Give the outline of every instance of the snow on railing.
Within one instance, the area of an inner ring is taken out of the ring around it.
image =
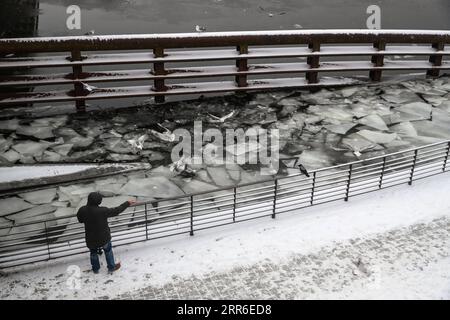
[[[348,201],[351,197],[407,183],[411,185],[413,181],[450,171],[449,164],[450,140],[442,142],[371,158],[311,171],[309,177],[300,173],[259,182],[215,189],[207,192],[188,194],[180,197],[168,198],[139,203],[111,221],[110,225],[115,245],[118,246],[176,235],[189,234],[206,229],[264,217],[276,218],[279,214],[333,201],[343,200]],[[0,268],[6,268],[59,258],[87,252],[84,239],[84,226],[77,222],[75,215],[37,221],[0,228]]]
[[[440,70],[450,70],[450,62],[443,61],[443,57],[450,55],[450,50],[444,46],[450,44],[450,31],[408,30],[289,30],[285,31],[266,31],[132,35],[30,38],[18,39],[0,39],[0,87],[3,92],[0,96],[0,106],[21,106],[33,103],[64,102],[75,102],[78,111],[85,110],[86,102],[99,99],[114,99],[132,97],[155,97],[156,102],[164,102],[166,96],[290,88],[312,88],[353,84],[354,80],[338,78],[319,78],[319,72],[352,72],[369,71],[371,81],[380,81],[383,70],[425,70],[428,76],[438,77]],[[182,79],[205,79],[209,78],[232,78],[234,81],[187,81]],[[320,61],[322,57],[344,57],[355,56],[354,60]],[[212,66],[210,61],[234,61],[234,65]],[[112,82],[133,82],[133,85],[117,87],[106,85]],[[47,87],[56,85],[62,88],[57,90],[33,90],[34,87]],[[403,60],[385,61],[385,56],[401,56]],[[66,68],[65,72],[54,74],[50,69],[56,67]],[[102,66],[106,70],[98,71],[87,70],[91,66]],[[126,65],[137,65],[140,69],[126,70]],[[257,59],[265,59],[271,62],[252,64]],[[287,60],[306,58],[306,62],[288,61]],[[272,75],[271,78],[259,79],[260,75]],[[372,60],[356,60],[369,55]],[[202,66],[191,67],[191,63],[201,63]],[[291,77],[292,74],[304,74],[303,77]],[[411,60],[409,56],[424,58]],[[167,66],[175,62],[177,67]],[[102,84],[101,88],[93,85]]]

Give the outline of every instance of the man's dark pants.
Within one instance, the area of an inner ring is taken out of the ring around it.
[[[103,251],[104,251],[107,264],[107,267],[109,271],[113,271],[115,267],[115,263],[114,258],[111,241],[110,240],[107,244],[102,247]],[[97,273],[100,268],[100,264],[98,254],[98,249],[90,249],[90,259],[93,271]]]

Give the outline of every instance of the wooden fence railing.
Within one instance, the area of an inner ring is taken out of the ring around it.
[[[450,55],[450,31],[376,30],[297,30],[290,31],[232,32],[140,35],[61,37],[42,38],[0,39],[0,107],[11,105],[18,106],[34,103],[75,102],[78,110],[83,112],[87,101],[99,99],[110,99],[132,97],[155,97],[156,102],[164,102],[165,96],[285,88],[306,88],[345,85],[352,82],[341,78],[319,78],[320,72],[353,72],[368,71],[371,81],[380,81],[383,71],[425,70],[428,76],[438,77],[440,70],[450,70],[450,63],[442,58]],[[109,84],[120,81],[120,87]],[[387,60],[387,55],[397,58]],[[208,78],[217,78],[213,82]],[[222,78],[231,78],[227,82]]]

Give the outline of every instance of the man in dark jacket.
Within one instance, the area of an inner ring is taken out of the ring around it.
[[[82,207],[78,210],[77,217],[79,222],[85,224],[85,234],[86,244],[90,251],[90,257],[93,273],[99,273],[100,265],[98,254],[103,250],[105,254],[108,270],[110,272],[114,272],[120,268],[120,263],[115,264],[112,248],[110,231],[107,219],[118,215],[135,202],[131,200],[126,202],[115,208],[100,207],[102,200],[102,195],[98,192],[91,192],[88,197],[87,205]]]

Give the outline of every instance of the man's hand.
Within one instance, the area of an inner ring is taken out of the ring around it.
[[[129,205],[131,206],[137,203],[137,201],[133,199],[132,200],[128,200]]]

